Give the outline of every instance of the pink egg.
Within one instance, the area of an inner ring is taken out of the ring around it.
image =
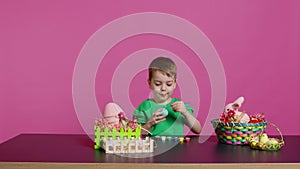
[[[123,111],[117,104],[113,103],[108,103],[105,107],[104,109],[103,116],[106,121],[110,124],[117,124],[119,123],[119,119],[118,114]]]

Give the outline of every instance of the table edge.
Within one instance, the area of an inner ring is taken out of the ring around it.
[[[237,169],[243,167],[243,169],[253,169],[257,168],[266,169],[272,168],[273,169],[283,169],[281,168],[289,169],[300,168],[300,163],[62,163],[52,162],[54,163],[48,162],[0,162],[0,168],[11,169],[24,169],[22,168],[31,169],[41,169],[39,168],[48,169],[52,168],[61,169],[80,169],[84,167],[86,169],[97,169],[101,168],[114,169],[124,168],[122,169],[136,168],[151,169],[155,168],[158,169],[182,169],[180,168],[189,169],[197,169],[201,168],[210,169],[228,168]]]

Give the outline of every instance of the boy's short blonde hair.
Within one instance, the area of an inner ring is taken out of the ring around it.
[[[149,72],[149,78],[148,80],[150,81],[152,77],[153,72],[159,70],[157,71],[162,71],[162,72],[167,74],[167,76],[172,77],[174,77],[175,82],[176,81],[177,67],[175,63],[170,59],[165,57],[159,57],[155,59],[150,63],[148,70]]]

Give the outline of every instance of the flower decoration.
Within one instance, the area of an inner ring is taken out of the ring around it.
[[[236,114],[234,111],[230,111],[226,113],[222,112],[220,120],[222,122],[236,122],[237,119]],[[256,123],[265,122],[265,117],[264,113],[257,113],[259,114],[251,115],[250,117],[250,121],[247,123]]]
[[[235,122],[236,120],[236,115],[235,111],[231,110],[226,113],[224,111],[221,116],[221,121],[224,122]]]
[[[116,130],[116,131],[120,131],[121,127],[122,129],[123,127],[124,131],[127,131],[128,127],[129,129],[130,127],[133,132],[139,125],[136,119],[132,120],[128,120],[124,112],[119,112],[121,113],[118,113],[119,122],[114,124],[109,123],[105,118],[100,119],[96,119],[95,121],[95,125],[99,127],[103,130],[106,128],[109,128],[111,131],[114,127]]]
[[[121,112],[118,114],[119,120],[126,120],[127,119],[124,112]]]
[[[230,118],[234,118],[235,114],[236,113],[232,110],[231,109],[228,113],[228,117]]]
[[[250,120],[249,123],[257,123],[264,122],[265,121],[265,117],[264,113],[258,113],[258,114],[250,116]]]

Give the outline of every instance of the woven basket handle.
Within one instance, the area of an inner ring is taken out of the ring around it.
[[[283,137],[282,133],[279,128],[279,127],[274,124],[275,123],[267,122],[267,124],[269,124],[274,127],[276,128],[276,129],[279,133],[282,141],[283,141]]]

